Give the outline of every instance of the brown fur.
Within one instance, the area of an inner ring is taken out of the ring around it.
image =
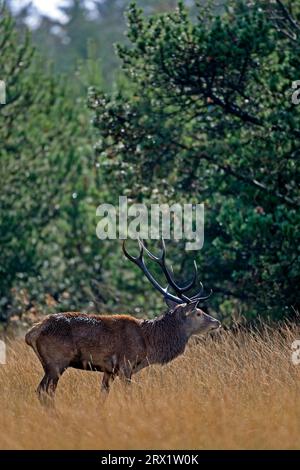
[[[128,315],[90,315],[74,312],[55,314],[48,316],[41,322],[33,326],[25,338],[26,343],[32,347],[39,359],[44,369],[45,374],[38,388],[38,397],[43,398],[45,391],[49,396],[54,394],[59,378],[68,367],[103,372],[102,391],[108,391],[110,383],[117,375],[125,381],[130,381],[132,374],[152,363],[163,363],[168,362],[183,352],[190,335],[198,331],[205,331],[219,326],[219,322],[198,309],[192,311],[188,305],[184,304],[154,320],[139,320]]]

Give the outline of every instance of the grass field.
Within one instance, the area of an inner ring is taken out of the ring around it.
[[[7,364],[0,367],[1,422],[0,449],[185,449],[293,449],[300,448],[300,365],[293,365],[291,358],[291,343],[300,336],[300,327],[289,325],[275,330],[266,327],[262,333],[234,333],[223,331],[212,337],[192,340],[184,355],[166,366],[149,367],[135,376],[133,385],[126,389],[117,379],[113,385],[111,393],[105,404],[101,400],[99,392],[100,374],[69,369],[60,380],[57,391],[55,409],[42,408],[34,393],[42,374],[42,369],[36,357],[23,340],[8,341]]]

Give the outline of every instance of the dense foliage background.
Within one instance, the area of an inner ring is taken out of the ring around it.
[[[184,252],[184,242],[168,242],[169,256],[178,279],[189,278],[193,257],[198,260],[202,282],[215,292],[207,307],[224,319],[267,317],[274,319],[296,316],[299,305],[299,227],[300,223],[299,166],[300,106],[292,103],[292,82],[300,78],[300,8],[297,1],[229,1],[217,6],[206,2],[185,2],[145,0],[137,2],[110,0],[95,1],[93,10],[82,0],[73,0],[63,9],[64,23],[42,16],[32,27],[33,7],[15,11],[7,1],[0,14],[0,78],[7,84],[7,104],[0,107],[0,305],[2,322],[45,312],[68,309],[127,312],[152,316],[161,311],[163,302],[122,255],[119,241],[99,241],[96,236],[96,207],[102,202],[118,203],[118,195],[127,195],[131,202],[205,202],[205,243],[201,252]],[[120,42],[115,55],[113,51],[114,41]]]

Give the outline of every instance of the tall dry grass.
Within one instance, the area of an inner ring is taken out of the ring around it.
[[[300,336],[299,328],[289,325],[282,328],[272,329],[265,327],[262,333],[240,332],[236,334],[224,331],[216,336],[191,341],[184,355],[166,366],[149,367],[135,376],[133,385],[126,389],[116,380],[106,404],[102,403],[99,394],[100,374],[69,369],[59,381],[54,410],[41,407],[36,398],[34,391],[42,375],[41,367],[33,352],[20,340],[11,341],[8,345],[8,364],[0,366],[1,424],[0,449],[181,449],[271,449],[275,448],[290,449],[300,448],[300,365],[293,365],[291,359],[291,343]]]

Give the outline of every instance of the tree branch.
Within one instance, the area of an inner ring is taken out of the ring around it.
[[[216,166],[227,174],[232,176],[239,180],[244,182],[253,187],[274,196],[278,199],[283,202],[287,205],[295,209],[299,209],[300,203],[286,196],[273,188],[269,188],[263,183],[247,175],[242,174],[238,172],[234,169],[228,165],[224,165],[219,163],[213,158],[203,151],[200,156],[203,159]],[[178,142],[172,141],[173,144],[176,145],[182,149],[190,152],[193,149],[183,144]]]

